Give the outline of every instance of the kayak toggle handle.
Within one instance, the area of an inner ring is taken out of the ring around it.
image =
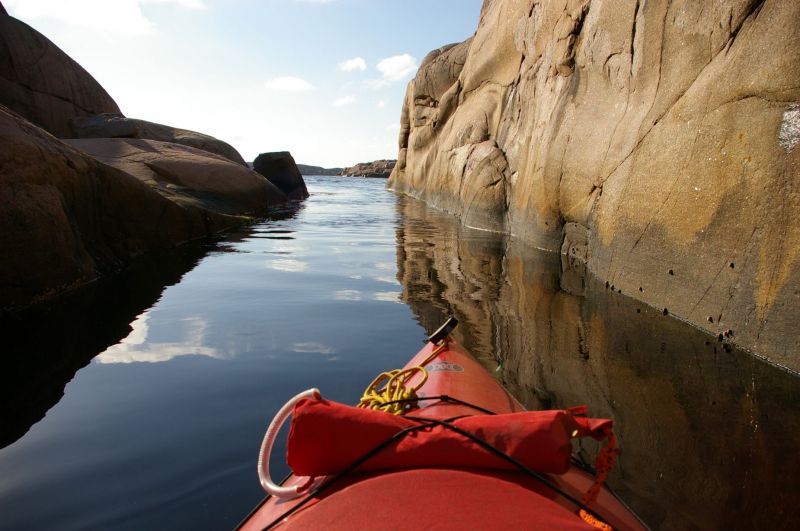
[[[434,344],[434,345],[438,345],[452,333],[455,329],[459,322],[455,317],[450,317],[441,327],[428,337],[426,342],[430,342]]]
[[[272,448],[279,431],[286,420],[291,414],[297,402],[307,398],[318,400],[323,399],[320,392],[316,387],[302,392],[292,398],[280,409],[271,422],[266,432],[260,448],[258,462],[258,473],[260,482],[263,489],[272,496],[283,499],[294,498],[309,487],[313,483],[313,478],[307,477],[298,478],[304,483],[286,487],[275,484],[272,480],[269,471],[269,464]]]

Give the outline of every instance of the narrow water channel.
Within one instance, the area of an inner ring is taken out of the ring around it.
[[[296,392],[314,386],[333,399],[352,403],[378,372],[403,365],[429,331],[451,313],[461,319],[458,336],[529,408],[588,404],[594,414],[614,417],[624,453],[611,483],[654,529],[785,528],[799,523],[793,509],[800,500],[800,464],[794,454],[800,445],[800,380],[599,285],[555,256],[526,248],[500,235],[464,228],[453,218],[386,191],[382,180],[307,177],[311,199],[216,243],[193,246],[142,261],[122,275],[48,306],[0,321],[3,343],[0,374],[0,529],[57,529],[230,528],[262,497],[254,468],[261,436],[274,411]]]

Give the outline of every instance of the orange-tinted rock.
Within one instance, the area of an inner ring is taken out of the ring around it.
[[[95,116],[74,118],[69,122],[73,132],[72,138],[135,138],[161,141],[185,145],[220,155],[234,162],[246,166],[245,162],[237,150],[227,143],[211,136],[195,132],[137,119],[127,118],[120,114],[113,114],[109,113]]]
[[[0,103],[59,137],[72,136],[68,121],[75,116],[89,116],[101,113],[120,113],[117,104],[92,76],[48,39],[32,28],[2,11],[0,15]]]

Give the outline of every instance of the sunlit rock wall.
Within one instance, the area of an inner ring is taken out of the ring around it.
[[[800,316],[800,148],[800,66],[796,51],[800,45],[800,3],[775,0],[687,2],[621,0],[486,0],[475,36],[467,41],[431,52],[409,85],[402,114],[398,163],[388,185],[459,215],[466,224],[509,232],[538,247],[564,252],[583,261],[602,282],[717,335],[727,333],[737,344],[786,366],[800,370],[800,335],[795,332]]]

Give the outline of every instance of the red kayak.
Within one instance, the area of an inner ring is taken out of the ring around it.
[[[268,429],[259,456],[259,477],[268,495],[240,525],[239,529],[570,529],[639,530],[647,528],[630,509],[603,484],[617,454],[610,419],[588,419],[583,408],[548,411],[527,411],[462,347],[448,335],[458,322],[451,318],[402,370],[383,375],[369,388],[358,408],[326,401],[315,388],[299,395],[282,408]],[[272,444],[282,424],[291,414],[292,420],[287,446],[287,460],[294,473],[279,484],[273,483],[268,466]],[[572,457],[571,439],[588,436],[605,442],[593,469]]]

